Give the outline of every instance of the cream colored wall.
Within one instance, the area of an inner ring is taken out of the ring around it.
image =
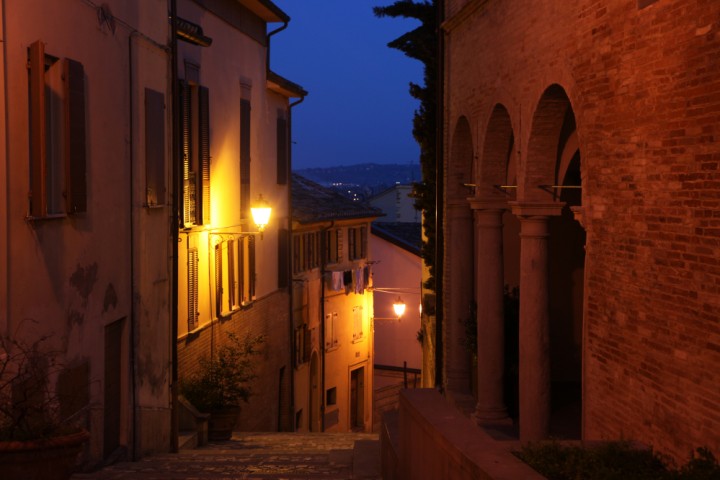
[[[135,108],[134,121],[144,117],[137,94],[146,84],[163,93],[168,90],[166,54],[146,40],[136,41],[142,35],[164,45],[168,39],[167,3],[111,0],[105,2],[115,17],[115,31],[98,23],[98,10],[87,2],[30,0],[5,3],[4,42],[8,123],[5,130],[7,141],[7,179],[0,178],[7,193],[0,234],[9,241],[0,240],[8,281],[2,293],[4,331],[27,336],[51,335],[51,342],[66,354],[63,363],[69,367],[89,363],[90,403],[88,417],[91,438],[87,460],[92,463],[102,458],[105,326],[123,319],[122,354],[121,444],[132,447],[133,430],[132,402],[137,400],[139,416],[147,409],[155,412],[137,423],[141,451],[163,451],[169,449],[168,435],[145,433],[169,426],[168,393],[169,372],[168,233],[167,211],[153,214],[142,209],[136,184],[143,185],[143,179],[137,176],[144,159],[140,125],[131,130],[131,111]],[[29,152],[27,47],[36,40],[44,41],[46,54],[81,61],[85,76],[87,213],[58,219],[28,222]],[[137,396],[131,390],[130,330],[132,325],[152,323],[152,329],[137,328],[134,353],[138,362]],[[138,48],[130,62],[131,43]],[[131,79],[129,69],[132,64],[135,74]],[[148,265],[142,259],[156,259]]]
[[[404,292],[395,294],[374,292],[375,338],[375,364],[403,367],[405,360],[409,368],[422,369],[422,350],[416,334],[420,328],[420,292],[422,268],[421,258],[375,235],[371,235],[371,242],[372,259],[379,262],[373,266],[373,285],[379,288],[401,288]],[[396,320],[392,305],[399,295],[406,304],[405,313],[400,320]]]

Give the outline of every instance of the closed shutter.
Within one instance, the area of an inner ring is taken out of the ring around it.
[[[304,341],[303,346],[304,348],[302,354],[302,359],[303,363],[310,361],[312,343],[311,345],[311,331],[306,324],[303,325]]]
[[[194,175],[191,175],[190,159],[192,143],[191,126],[191,88],[186,82],[182,81],[178,85],[179,89],[180,99],[179,104],[181,120],[181,146],[183,181],[183,224],[187,225],[194,223],[195,213],[195,186]]]
[[[245,251],[245,246],[246,238],[240,238],[238,242],[238,283],[239,281],[238,289],[240,297],[239,300],[243,305],[247,300],[246,293],[246,264],[247,266]]]
[[[29,196],[30,202],[29,208],[31,216],[36,217],[46,216],[46,193],[45,189],[46,167],[45,163],[47,151],[46,134],[46,114],[45,75],[44,71],[45,65],[44,44],[37,40],[30,47],[29,69],[30,125],[30,192]]]
[[[166,191],[165,180],[165,102],[163,93],[146,88],[145,93],[145,163],[146,185],[146,202],[148,206],[161,205],[165,204],[165,195]]]
[[[223,264],[222,259],[223,255],[222,248],[222,243],[215,246],[215,275],[216,297],[216,317],[220,317],[222,313],[223,287]]]
[[[242,99],[240,105],[240,170],[241,196],[240,203],[241,219],[250,219],[250,140],[251,128],[250,130],[251,106],[250,101],[246,99]]]
[[[254,300],[256,295],[256,263],[255,240],[255,236],[249,236],[248,241],[249,283],[249,294],[250,300]]]
[[[83,65],[75,60],[66,59],[65,64],[67,93],[68,124],[67,143],[68,141],[66,165],[67,212],[71,214],[76,213],[87,212],[86,165],[86,140],[85,117],[85,82]]]
[[[337,234],[336,241],[337,249],[336,251],[337,255],[336,262],[341,262],[343,257],[343,240],[342,229],[338,229],[337,231],[336,229]]]
[[[279,229],[278,248],[278,289],[287,288],[289,284],[289,233],[288,229]]]
[[[360,228],[360,246],[361,246],[359,259],[360,258],[365,258],[367,255],[367,227],[364,226]]]
[[[193,248],[188,251],[188,331],[191,331],[197,328],[199,316],[198,307],[198,250]]]
[[[235,266],[235,241],[231,239],[227,243],[228,267],[228,286],[229,290],[228,295],[228,308],[231,312],[236,305],[237,274]]]
[[[196,224],[206,224],[210,223],[210,139],[209,116],[209,92],[207,87],[200,86],[198,89],[198,126],[200,173],[198,199],[202,202],[199,206],[199,211],[197,217]]]
[[[277,183],[283,185],[287,184],[288,172],[288,129],[287,127],[288,123],[286,119],[278,116],[277,123]]]

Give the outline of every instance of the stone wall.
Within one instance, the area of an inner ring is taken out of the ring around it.
[[[637,440],[684,461],[692,449],[703,445],[720,452],[720,394],[717,375],[720,366],[720,155],[717,142],[720,120],[720,4],[714,0],[580,0],[571,2],[543,1],[472,1],[450,2],[446,24],[446,161],[452,169],[451,148],[455,126],[462,120],[469,122],[475,158],[482,152],[493,108],[500,103],[509,113],[515,142],[510,156],[517,158],[520,185],[534,180],[531,137],[538,124],[538,103],[550,86],[559,86],[566,94],[574,114],[581,161],[583,222],[586,233],[585,289],[583,339],[583,437],[589,439],[627,438]]]

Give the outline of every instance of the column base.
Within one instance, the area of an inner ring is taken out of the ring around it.
[[[478,406],[472,417],[476,424],[482,426],[511,426],[513,422],[509,416],[505,407],[495,408],[487,408]]]

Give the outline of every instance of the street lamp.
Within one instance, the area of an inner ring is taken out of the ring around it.
[[[403,301],[399,295],[397,299],[393,304],[393,309],[398,319],[399,320],[405,312],[406,306],[406,305]]]
[[[253,220],[257,227],[258,231],[261,235],[267,225],[268,225],[271,213],[271,208],[266,200],[263,199],[262,194],[260,194],[256,203],[251,209],[251,213]]]

